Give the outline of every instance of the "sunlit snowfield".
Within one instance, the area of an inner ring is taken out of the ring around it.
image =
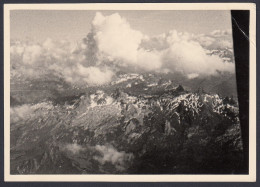
[[[198,29],[194,24],[194,34],[185,24],[193,24],[189,19],[195,12],[175,11],[171,20],[157,19],[170,14],[156,11],[134,13],[130,11],[110,12],[90,12],[86,22],[88,29],[83,39],[74,41],[65,37],[60,39],[57,33],[73,32],[74,26],[80,30],[80,24],[65,24],[75,19],[65,20],[65,11],[56,12],[49,11],[48,16],[40,11],[14,11],[11,15],[11,150],[11,174],[193,174],[240,173],[242,165],[242,148],[236,87],[235,66],[233,54],[231,25],[229,12],[200,12],[202,17],[208,16]],[[54,39],[50,36],[34,40],[23,35],[35,36],[41,34],[45,24],[49,25],[47,33],[53,33]],[[148,32],[147,28],[154,27],[155,31],[161,31],[156,25],[172,27],[169,31],[158,34]],[[57,14],[57,26],[46,18],[53,14]],[[26,27],[37,23],[36,31],[29,32]],[[207,25],[213,14],[216,24]],[[137,29],[142,21],[145,22],[144,29]],[[75,11],[80,23],[83,15]],[[63,17],[64,25],[59,25],[62,21],[58,22],[59,16]],[[174,15],[183,15],[179,21]],[[223,25],[218,25],[218,21],[223,21]],[[57,32],[59,28],[65,32]]]

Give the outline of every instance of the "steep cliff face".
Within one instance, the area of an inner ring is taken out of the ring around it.
[[[130,85],[135,85],[133,81],[136,77],[124,83],[127,89],[120,89],[116,88],[108,90],[100,88],[94,92],[82,95],[67,102],[44,101],[37,104],[25,104],[12,107],[11,112],[11,174],[48,173],[98,173],[122,173],[140,173],[147,174],[152,173],[156,174],[163,173],[238,173],[242,159],[242,146],[238,114],[238,107],[235,100],[229,97],[223,98],[216,94],[197,93],[185,91],[183,87],[168,82],[151,85],[147,83],[149,89],[153,89],[153,94],[133,94]],[[123,82],[113,84],[122,84]]]

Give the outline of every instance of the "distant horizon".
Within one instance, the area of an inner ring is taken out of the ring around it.
[[[99,11],[95,10],[21,10],[12,10],[10,14],[10,36],[11,40],[32,40],[38,42],[42,42],[48,38],[55,40],[67,39],[67,40],[76,42],[84,38],[91,30],[91,23],[95,16],[96,12],[101,12],[104,16],[108,16],[117,13],[121,16],[126,19],[131,26],[132,29],[137,30],[150,37],[166,33],[171,30],[176,30],[179,32],[194,34],[208,34],[216,30],[231,30],[231,16],[230,11],[209,10],[207,11],[201,10],[197,11],[183,10],[175,10],[171,11],[163,10],[119,10],[121,11],[103,10]]]

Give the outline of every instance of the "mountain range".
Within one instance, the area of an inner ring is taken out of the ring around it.
[[[11,174],[18,174],[225,174],[240,173],[243,158],[240,125],[238,116],[239,112],[236,95],[235,76],[229,73],[220,73],[209,77],[189,79],[180,75],[153,73],[134,73],[118,72],[117,77],[113,82],[102,86],[72,86],[57,75],[49,75],[42,79],[27,80],[20,78],[13,79],[11,85]]]

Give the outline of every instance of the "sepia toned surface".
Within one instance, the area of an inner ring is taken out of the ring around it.
[[[23,11],[15,10],[10,12],[11,33],[10,38],[10,125],[10,174],[239,174],[242,162],[242,145],[238,114],[234,58],[232,42],[232,34],[229,11],[151,11],[143,13],[139,11],[87,11],[86,35],[82,40],[72,41],[76,38],[72,24],[66,25],[65,15],[72,14],[76,17],[85,17],[85,11],[46,11]],[[200,15],[200,28],[196,28],[196,24],[192,25],[192,14]],[[35,31],[29,32],[26,23],[32,26],[36,23]],[[160,28],[169,27],[169,31],[158,34],[162,29],[156,29],[159,24]],[[55,15],[56,22],[51,23],[47,15]],[[213,16],[216,24],[207,24]],[[180,22],[174,27],[173,21]],[[64,32],[67,36],[56,35]],[[223,23],[220,27],[218,23],[221,19]],[[172,19],[163,19],[171,15]],[[38,36],[45,35],[46,39]],[[81,26],[74,26],[80,30]],[[45,34],[41,34],[45,27]],[[76,25],[84,21],[78,21]],[[154,31],[148,31],[147,27]],[[193,34],[190,28],[194,28]],[[19,35],[19,29],[23,34]]]

